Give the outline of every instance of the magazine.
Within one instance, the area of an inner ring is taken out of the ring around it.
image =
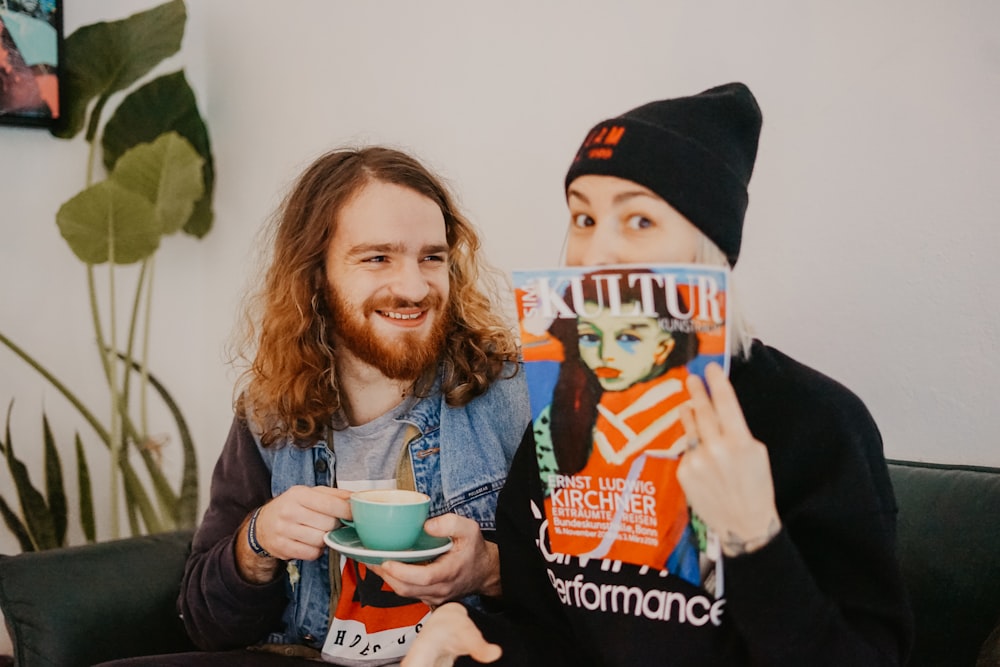
[[[721,266],[666,264],[560,268],[512,272],[522,345],[551,552],[573,556],[628,562],[670,572],[700,587],[721,587],[717,541],[691,513],[675,472],[687,444],[679,410],[689,397],[684,383],[690,374],[703,375],[707,363],[718,362],[728,374],[726,307],[729,270]]]

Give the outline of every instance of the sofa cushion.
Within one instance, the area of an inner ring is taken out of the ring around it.
[[[116,658],[188,650],[192,648],[176,611],[176,601],[193,531],[181,531],[105,542],[97,544],[0,557],[0,606],[12,638],[16,663],[19,667],[88,665]]]
[[[916,641],[911,665],[915,667],[973,665],[981,648],[1000,618],[1000,469],[897,461],[888,462],[898,506],[898,544],[901,569],[910,596],[915,618]]]

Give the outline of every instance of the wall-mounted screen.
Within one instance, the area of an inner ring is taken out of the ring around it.
[[[62,0],[0,0],[0,123],[42,126],[52,126],[59,117],[60,89],[60,58],[62,34]]]

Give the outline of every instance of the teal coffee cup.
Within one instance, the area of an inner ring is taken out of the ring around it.
[[[381,551],[402,551],[411,548],[420,536],[429,511],[429,496],[415,491],[396,489],[379,489],[356,492],[349,499],[354,520],[343,522],[354,528],[365,549]]]

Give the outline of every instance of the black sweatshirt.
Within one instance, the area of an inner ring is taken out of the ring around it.
[[[752,434],[768,448],[782,532],[758,552],[724,560],[724,593],[722,601],[675,576],[620,563],[553,556],[539,549],[539,538],[545,539],[543,498],[531,429],[526,433],[499,501],[498,525],[505,612],[489,616],[469,610],[487,638],[501,644],[505,656],[498,665],[714,665],[819,666],[856,667],[903,664],[912,643],[912,620],[895,555],[895,503],[878,429],[861,400],[837,382],[756,341],[748,360],[733,360],[730,376]]]

